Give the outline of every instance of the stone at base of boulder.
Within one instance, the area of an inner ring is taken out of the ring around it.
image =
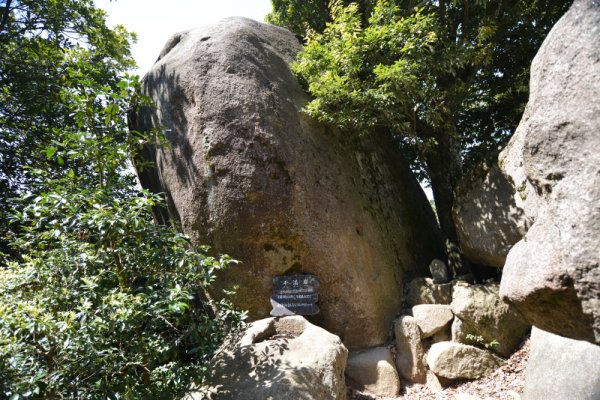
[[[413,316],[416,320],[418,325],[421,330],[421,338],[427,338],[432,336],[436,333],[446,328],[452,320],[454,316],[449,305],[425,304],[414,306],[412,309]]]
[[[533,327],[531,337],[531,351],[525,375],[525,387],[524,400],[530,400],[545,399],[549,400],[556,399],[600,400],[600,347],[585,341],[579,341],[565,338]]]
[[[453,325],[453,340],[464,343],[470,344],[465,335],[469,334],[480,337],[483,343],[497,342],[498,344],[494,351],[504,357],[509,357],[519,344],[531,326],[508,304],[500,300],[499,294],[499,284],[494,282],[484,284],[472,285],[455,285],[453,290],[451,308],[456,320],[461,319]]]
[[[409,287],[407,301],[408,305],[413,306],[421,304],[450,304],[452,300],[452,283],[435,284],[431,278],[416,278],[410,282]]]
[[[426,376],[426,385],[430,390],[435,391],[440,391],[452,384],[453,381],[437,375],[430,370],[428,370]]]
[[[404,378],[412,382],[424,383],[427,369],[424,358],[424,349],[421,340],[420,330],[414,317],[410,316],[400,316],[394,323],[394,330],[396,345],[396,366],[400,375]]]
[[[438,376],[453,380],[460,379],[477,379],[486,375],[503,364],[503,360],[487,351],[471,346],[453,342],[441,342],[433,344],[428,353],[427,358],[427,363],[432,371]]]
[[[379,396],[394,396],[398,395],[400,388],[400,381],[390,350],[386,347],[379,347],[371,349],[350,353],[346,370],[349,385],[360,390],[365,390]]]
[[[213,373],[210,384],[185,396],[184,400],[234,400],[279,399],[346,400],[346,390],[344,375],[348,352],[338,337],[310,323],[300,316],[279,318],[270,318],[253,323],[237,342],[232,340],[222,348],[211,362]]]

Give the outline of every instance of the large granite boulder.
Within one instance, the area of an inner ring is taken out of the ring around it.
[[[493,350],[505,357],[510,356],[522,340],[529,329],[530,325],[508,304],[499,299],[499,285],[495,283],[488,283],[483,285],[476,285],[458,284],[454,286],[451,308],[453,313],[460,323],[453,324],[455,339],[465,344],[474,344],[473,339],[469,340],[468,335],[472,335],[479,338],[485,343],[498,342],[498,345]]]
[[[484,162],[477,166],[460,181],[455,192],[455,204],[453,210],[453,217],[462,251],[465,257],[475,263],[487,266],[503,267],[510,248],[522,238],[528,227],[528,222],[522,209],[518,207],[513,195],[514,191],[509,181],[502,173],[496,160]]]
[[[581,341],[566,338],[546,332],[534,327],[531,336],[531,350],[525,374],[524,395],[524,400],[555,399],[600,400],[600,346]]]
[[[525,214],[534,220],[525,237],[512,248],[507,257],[501,284],[500,295],[511,302],[535,325],[544,330],[575,339],[600,343],[600,150],[600,2],[591,0],[576,0],[568,11],[553,28],[542,45],[532,64],[529,102],[517,131],[500,157],[500,161],[515,186],[515,195],[522,198]]]
[[[215,25],[179,33],[168,42],[156,63],[143,80],[143,91],[156,102],[156,109],[145,108],[130,116],[132,128],[143,131],[165,126],[168,146],[148,147],[138,160],[155,162],[156,167],[138,171],[143,186],[166,194],[170,213],[196,244],[209,244],[215,253],[226,253],[242,262],[219,274],[215,291],[237,285],[236,305],[248,310],[251,320],[269,316],[273,276],[307,272],[318,276],[320,283],[319,305],[321,312],[310,320],[340,336],[346,345],[353,348],[372,347],[384,343],[390,326],[402,303],[402,284],[407,279],[428,274],[428,262],[443,251],[433,214],[423,192],[391,140],[385,137],[370,138],[328,128],[314,121],[300,111],[309,99],[288,67],[301,47],[294,35],[285,29],[242,18],[229,18]],[[159,220],[166,220],[168,216],[159,210]]]
[[[348,352],[338,337],[310,323],[300,316],[278,318],[270,318],[254,322],[237,341],[232,341],[223,347],[211,362],[212,374],[211,380],[207,385],[188,394],[184,400],[208,399],[213,400],[299,399],[316,400],[346,400],[346,389],[344,375]]]

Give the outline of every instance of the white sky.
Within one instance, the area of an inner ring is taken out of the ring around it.
[[[216,22],[226,17],[235,16],[245,16],[262,22],[265,16],[271,9],[270,0],[116,0],[94,0],[95,5],[108,13],[108,23],[110,27],[120,23],[130,31],[136,32],[138,36],[138,42],[132,46],[132,52],[139,69],[133,72],[142,76],[150,69],[168,38],[173,34],[180,31]]]

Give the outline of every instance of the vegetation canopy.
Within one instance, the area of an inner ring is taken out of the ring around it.
[[[150,210],[162,200],[137,187],[129,162],[148,141],[162,140],[160,132],[128,133],[125,114],[131,104],[148,104],[148,100],[139,95],[139,81],[125,72],[134,65],[128,49],[133,36],[121,27],[107,29],[104,13],[87,0],[53,1],[44,0],[14,1],[0,1],[0,233],[0,372],[0,398],[35,398],[70,399],[179,398],[191,383],[200,383],[207,374],[207,363],[228,333],[241,327],[244,314],[234,310],[229,301],[213,301],[206,291],[218,271],[233,261],[227,257],[210,257],[206,248],[193,247],[188,238],[173,229],[155,224]]]
[[[456,232],[452,216],[454,189],[465,171],[504,144],[516,129],[528,96],[529,65],[544,37],[569,5],[561,1],[418,1],[382,0],[349,4],[336,0],[330,3],[327,16],[319,15],[319,22],[305,21],[306,45],[293,68],[314,99],[305,107],[308,113],[320,120],[358,134],[392,135],[397,141],[399,150],[407,155],[418,178],[428,181],[432,189],[441,228],[447,243],[449,261],[456,274],[466,273],[469,269],[461,263]],[[299,10],[301,18],[312,18],[302,12],[294,0],[273,2],[276,9],[270,17],[275,22],[289,23],[298,33],[298,23],[289,16],[290,11]]]

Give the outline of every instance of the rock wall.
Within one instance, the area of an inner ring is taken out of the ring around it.
[[[376,346],[385,341],[392,320],[401,307],[403,282],[407,278],[427,275],[429,260],[443,254],[439,233],[431,210],[423,192],[393,143],[385,137],[369,138],[331,129],[317,123],[301,112],[308,99],[288,67],[301,47],[292,34],[284,29],[241,18],[229,18],[218,24],[177,34],[165,46],[158,61],[143,79],[143,89],[156,103],[156,109],[143,109],[131,116],[132,128],[143,131],[165,127],[168,146],[148,147],[137,163],[152,161],[157,167],[138,171],[143,186],[166,194],[170,213],[196,244],[210,244],[215,253],[226,253],[242,262],[219,274],[216,290],[237,285],[236,305],[250,312],[251,320],[269,315],[272,278],[277,275],[304,273],[316,274],[320,280],[319,314],[309,320],[337,334],[349,348]],[[165,221],[168,213],[159,211],[159,219]]]
[[[514,185],[515,195],[522,198],[525,212],[534,222],[523,239],[510,250],[505,265],[499,295],[513,303],[530,322],[544,330],[575,339],[600,343],[600,154],[600,8],[600,2],[591,0],[576,0],[570,9],[553,28],[541,47],[532,64],[529,101],[519,127],[507,147],[500,156],[501,164]]]

